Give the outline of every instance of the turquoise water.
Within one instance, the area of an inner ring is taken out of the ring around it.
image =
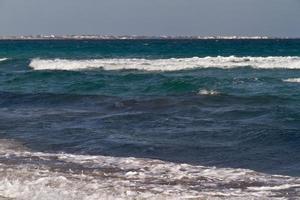
[[[109,41],[0,41],[0,83],[0,139],[11,139],[22,143],[25,147],[37,152],[58,153],[62,152],[77,155],[100,155],[118,157],[152,158],[179,163],[187,163],[195,165],[250,169],[269,174],[280,174],[294,176],[300,176],[300,40],[136,40],[132,41],[113,40]]]

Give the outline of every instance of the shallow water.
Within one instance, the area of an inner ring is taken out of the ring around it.
[[[67,154],[55,154],[36,152],[31,152],[16,142],[7,140],[1,140],[0,158],[1,162],[0,181],[0,193],[6,197],[20,199],[116,199],[216,199],[266,199],[270,198],[275,199],[289,198],[300,196],[300,179],[293,177],[268,175],[249,170],[241,169],[219,168],[196,166],[185,164],[178,164],[156,160],[148,159],[141,159],[129,157],[125,158],[98,156],[94,156]]]

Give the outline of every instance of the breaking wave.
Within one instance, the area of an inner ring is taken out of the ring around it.
[[[201,89],[203,90],[199,90],[198,94],[201,95],[206,95],[210,96],[211,95],[212,96],[221,94],[217,91],[211,90]]]
[[[173,71],[200,68],[217,68],[228,69],[240,67],[250,67],[260,69],[300,69],[300,57],[252,57],[237,57],[233,56],[225,57],[219,56],[217,57],[207,57],[199,58],[201,57],[185,58],[157,59],[153,60],[147,59],[101,59],[79,60],[55,59],[33,59],[29,65],[29,66],[35,70],[78,70],[100,68],[107,70],[120,70],[124,69],[131,70],[160,71]]]
[[[271,175],[256,172],[251,170],[243,169],[220,168],[197,166],[185,164],[179,164],[150,159],[79,155],[69,154],[60,154],[33,152],[27,149],[17,142],[9,140],[0,140],[0,197],[22,199],[97,199],[183,199],[187,198],[208,199],[266,199],[270,198],[275,199],[279,199],[300,196],[300,178],[287,176]]]
[[[7,60],[7,58],[0,58],[0,62]]]
[[[288,78],[290,79],[285,79],[282,81],[287,82],[296,83],[300,83],[300,78]]]

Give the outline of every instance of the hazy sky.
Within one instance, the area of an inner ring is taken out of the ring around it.
[[[58,34],[81,34],[138,35],[253,35],[286,36],[295,37],[300,35],[300,0],[0,0],[0,35]]]

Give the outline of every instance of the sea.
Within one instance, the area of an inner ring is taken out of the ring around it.
[[[147,40],[0,40],[0,199],[48,200],[148,199],[300,199],[300,40],[294,39],[240,39],[226,40],[221,39],[199,40]]]

